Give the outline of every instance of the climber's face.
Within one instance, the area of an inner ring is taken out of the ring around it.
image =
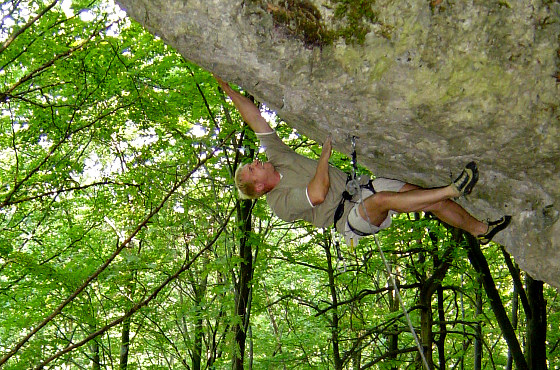
[[[250,182],[254,184],[257,189],[259,184],[266,184],[270,176],[274,174],[275,170],[274,166],[269,162],[263,162],[257,159],[256,159],[251,163],[246,165],[243,170],[243,177],[246,182]]]

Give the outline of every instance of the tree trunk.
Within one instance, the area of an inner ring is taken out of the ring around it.
[[[100,361],[99,344],[96,337],[96,339],[92,340],[90,348],[91,348],[92,367],[92,370],[100,370],[101,368]]]
[[[390,334],[387,339],[389,345],[388,352],[392,354],[388,357],[390,361],[396,360],[398,351],[398,338],[399,340],[398,326],[394,324],[394,333]],[[388,290],[389,308],[390,312],[396,312],[400,310],[400,304],[398,298],[394,289]],[[397,287],[399,284],[399,279],[395,276],[395,280]],[[391,370],[398,370],[398,366],[391,366]]]
[[[193,370],[200,370],[201,368],[202,341],[202,319],[200,316],[196,318],[195,326],[193,355],[192,360],[192,366]]]
[[[474,370],[479,370],[482,368],[483,348],[482,327],[480,322],[477,322],[474,327],[475,331],[474,348],[474,355],[473,366]],[[483,313],[483,306],[482,293],[478,290],[475,297],[476,303],[476,309],[475,313],[477,318]],[[477,277],[478,286],[482,288],[482,282],[480,278],[481,277]]]
[[[433,357],[431,349],[433,341],[433,332],[432,328],[433,322],[433,314],[431,306],[431,297],[432,295],[427,292],[432,288],[424,283],[422,286],[420,295],[421,317],[421,330],[420,334],[421,342],[424,353],[425,358],[430,369],[434,369]],[[431,283],[427,283],[428,285]]]
[[[511,319],[514,330],[516,330],[518,325],[519,298],[519,294],[517,285],[514,285],[513,290],[512,296],[512,300]],[[513,357],[510,351],[508,349],[508,355],[506,367],[506,370],[513,370]]]
[[[239,256],[241,260],[239,267],[237,280],[234,279],[235,285],[235,313],[240,321],[232,327],[235,334],[235,347],[233,350],[233,362],[232,366],[234,370],[241,370],[244,368],[245,348],[247,335],[246,330],[249,324],[251,289],[250,285],[252,280],[253,268],[252,241],[250,237],[252,233],[252,216],[253,202],[250,200],[241,200],[237,208],[237,223],[241,236],[239,244]],[[251,149],[243,153],[242,158],[236,157],[234,166],[245,161],[253,160],[255,154],[254,150]],[[243,134],[237,144],[238,147],[245,145],[249,148],[255,147],[255,142],[251,142]],[[254,102],[253,97],[249,96],[249,99]]]
[[[199,287],[194,287],[195,297],[195,303],[194,301],[196,316],[195,321],[194,334],[194,338],[192,360],[192,370],[200,370],[201,368],[202,357],[203,337],[203,322],[202,311],[201,304],[202,306],[202,301],[206,292],[206,288],[207,278],[204,278]]]
[[[419,301],[421,308],[421,331],[420,335],[426,361],[430,369],[434,368],[432,345],[434,343],[433,330],[433,314],[431,301],[433,295],[441,286],[441,281],[445,276],[451,264],[452,257],[451,256],[452,247],[449,247],[440,258],[436,252],[433,257],[433,268],[429,277],[427,278],[425,273],[422,273],[422,277]],[[437,236],[433,233],[428,234],[435,249],[438,245]],[[422,252],[420,255],[420,262],[424,265],[425,258]],[[445,333],[445,326],[442,331]],[[440,320],[442,323],[446,320]],[[440,362],[442,361],[440,357]]]
[[[546,302],[543,296],[543,282],[535,280],[528,275],[526,276],[526,289],[532,315],[527,320],[527,361],[531,370],[547,370],[546,343],[547,319],[546,312]]]
[[[480,248],[478,241],[470,234],[466,234],[468,242],[468,257],[476,271],[482,276],[482,282],[497,321],[502,331],[504,337],[509,347],[519,370],[527,370],[528,366],[513,328],[502,303],[499,293],[492,278],[488,264]]]
[[[265,299],[266,303],[266,307],[267,311],[277,343],[277,346],[272,356],[276,356],[276,354],[282,354],[282,334],[279,329],[273,310],[270,300],[270,297],[266,285],[263,280],[261,284]],[[282,364],[284,370],[288,369],[287,368],[285,363]]]
[[[123,321],[122,327],[121,338],[121,345],[120,356],[119,369],[126,370],[128,365],[129,346],[130,346],[129,339],[130,341],[130,318],[128,318]]]
[[[434,281],[428,277],[425,253],[421,247],[422,245],[422,240],[416,240],[420,249],[418,260],[420,266],[424,266],[420,272],[420,281],[421,285],[419,297],[419,304],[421,308],[420,312],[421,312],[420,324],[421,328],[419,336],[426,361],[430,369],[434,369],[432,349],[433,335],[433,331],[432,327],[433,323],[433,315],[431,303],[432,296],[435,291]],[[419,214],[415,214],[415,219],[419,219],[421,217]],[[430,235],[431,239],[434,236]]]
[[[339,327],[339,320],[337,307],[338,305],[338,299],[337,295],[334,275],[334,271],[332,263],[331,244],[329,240],[329,234],[325,234],[324,247],[326,253],[327,265],[327,270],[332,303],[333,307],[332,311],[331,328],[331,337],[333,348],[333,352],[334,370],[343,370],[343,363],[340,354],[338,333]]]
[[[437,290],[438,315],[439,327],[440,332],[439,337],[436,343],[438,351],[439,367],[441,369],[447,369],[446,363],[445,342],[447,334],[447,327],[445,323],[445,317],[444,298],[443,289],[440,285]]]
[[[236,314],[240,320],[233,328],[235,335],[235,342],[233,366],[233,370],[240,370],[244,368],[244,364],[246,337],[245,325],[249,318],[249,314],[248,310],[251,291],[250,287],[253,268],[252,263],[253,261],[250,235],[252,227],[251,226],[252,201],[251,200],[241,201],[238,210],[238,220],[242,235],[239,247],[239,256],[241,260],[238,277],[236,284]]]
[[[361,360],[362,354],[361,350],[356,350],[352,355],[352,366],[353,370],[359,370],[361,367]],[[361,338],[357,338],[356,348],[360,348],[362,343],[362,342]]]
[[[128,366],[128,362],[130,345],[130,335],[131,317],[127,317],[122,323],[121,340],[120,356],[119,369],[126,370]],[[125,275],[128,280],[126,283],[126,292],[128,296],[125,297],[126,301],[125,306],[125,312],[127,312],[132,306],[131,300],[135,293],[135,286],[136,270],[132,269]],[[128,251],[128,250],[124,253],[135,253],[132,251]]]
[[[463,342],[462,346],[463,352],[464,354],[466,352],[470,344],[470,340],[467,335],[466,333],[465,324],[462,325],[463,338]],[[465,307],[465,299],[463,294],[461,291],[460,296],[461,317],[464,322],[466,320]],[[465,359],[464,361],[465,356],[461,356],[459,360],[460,368],[458,369],[463,370],[464,370],[465,366]],[[465,286],[464,285],[464,276],[462,273],[461,278],[461,287]]]

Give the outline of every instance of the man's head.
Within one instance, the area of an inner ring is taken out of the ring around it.
[[[274,166],[269,162],[263,162],[255,159],[252,163],[246,164],[238,167],[235,173],[235,184],[242,199],[255,199],[261,196],[273,188],[272,182],[275,172],[276,172]]]

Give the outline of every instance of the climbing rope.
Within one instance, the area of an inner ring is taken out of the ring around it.
[[[382,249],[375,232],[372,226],[372,233],[381,256],[388,276],[390,280],[398,300],[400,301],[403,312],[408,324],[411,333],[414,339],[422,360],[424,366],[427,370],[431,370],[426,358],[423,348],[414,328],[407,309],[400,293],[400,291],[392,273],[388,262]],[[357,169],[356,150],[356,136],[352,136],[352,167],[351,178],[347,183],[347,191],[352,195],[356,194],[360,189],[359,182],[356,176]],[[364,205],[363,193],[360,190],[360,204],[364,210],[368,223],[371,227],[372,223],[370,221],[369,216]],[[354,193],[350,192],[351,189]]]

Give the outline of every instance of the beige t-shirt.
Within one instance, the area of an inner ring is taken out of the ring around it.
[[[267,203],[276,215],[283,220],[289,222],[301,219],[309,222],[318,227],[327,227],[333,224],[335,211],[341,199],[342,194],[345,189],[347,176],[343,171],[331,166],[329,168],[330,187],[324,202],[315,206],[310,203],[307,193],[307,186],[315,174],[317,161],[301,155],[295,152],[280,139],[275,132],[257,134],[261,144],[265,149],[268,159],[282,176],[281,180],[271,191],[266,194]],[[345,220],[349,209],[341,219]]]

